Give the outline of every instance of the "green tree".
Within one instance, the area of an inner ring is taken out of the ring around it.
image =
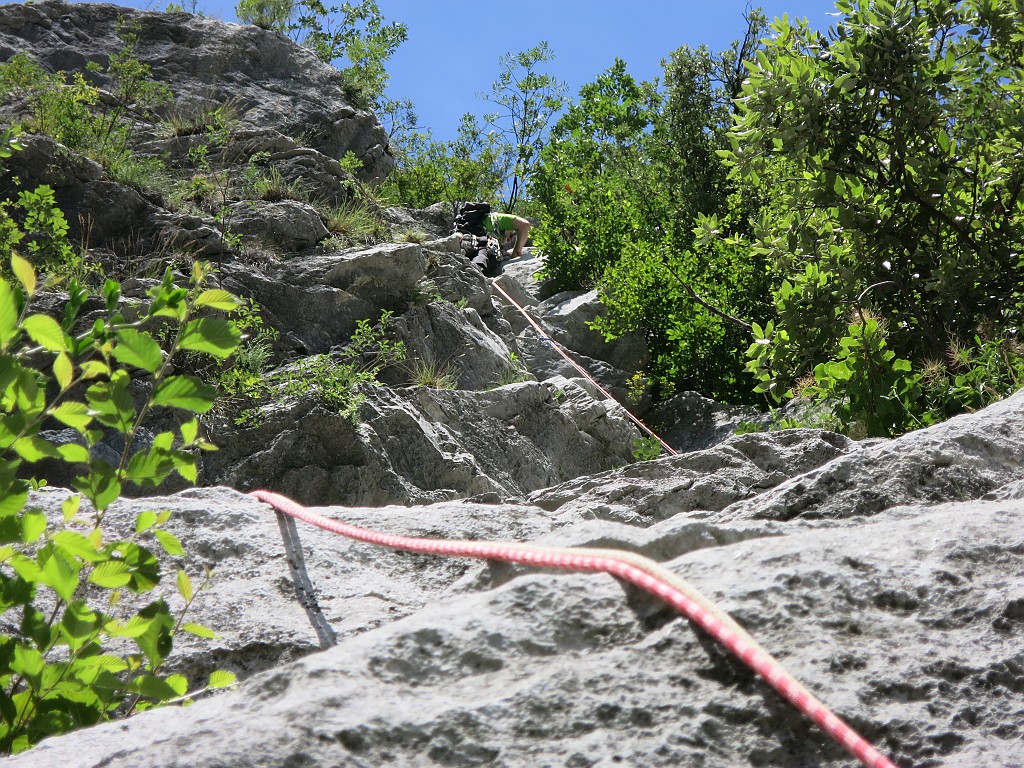
[[[500,71],[490,93],[483,97],[495,106],[496,111],[485,116],[485,121],[496,128],[502,137],[504,159],[504,210],[513,211],[522,198],[547,136],[549,124],[566,103],[567,90],[565,84],[552,75],[541,72],[539,67],[554,60],[554,54],[545,40],[536,46],[516,54],[506,53],[500,58]]]
[[[263,29],[272,30],[283,34],[287,33],[289,24],[292,20],[295,10],[295,0],[239,0],[235,8],[235,12],[238,19],[243,22],[250,23]]]
[[[484,134],[475,116],[468,113],[462,117],[457,137],[450,142],[436,142],[428,132],[410,131],[392,145],[396,158],[396,167],[382,189],[382,194],[393,198],[397,204],[413,207],[425,207],[440,201],[452,203],[462,200],[488,200],[496,204],[504,176],[502,170],[503,150],[493,133]]]
[[[375,0],[362,0],[337,6],[328,5],[320,0],[239,0],[235,10],[239,19],[290,36],[297,42],[310,50],[326,63],[343,63],[340,69],[348,96],[359,108],[379,108],[385,101],[384,93],[389,79],[385,64],[400,44],[407,39],[407,26],[401,23],[385,21]]]
[[[744,71],[739,63],[755,48],[764,23],[763,15],[751,13],[745,38],[723,54],[713,54],[705,48],[680,47],[665,62],[662,82],[637,83],[620,60],[581,91],[578,99],[555,124],[529,190],[542,211],[537,240],[546,255],[545,273],[561,288],[597,287],[609,313],[595,325],[610,338],[635,330],[645,333],[652,356],[651,375],[664,394],[683,386],[729,400],[749,400],[751,396],[743,371],[743,352],[749,344],[748,317],[766,313],[773,273],[761,255],[721,239],[695,235],[695,228],[741,228],[761,203],[756,189],[732,179],[717,152],[725,147],[733,96],[739,91]]]
[[[932,407],[917,400],[908,360],[916,371],[939,365],[950,349],[975,336],[983,326],[995,338],[1015,334],[1024,318],[1024,258],[1024,158],[1019,150],[1024,139],[1024,32],[1018,4],[1009,0],[844,0],[836,4],[843,17],[824,37],[801,22],[775,21],[773,38],[752,63],[743,91],[729,160],[738,175],[773,189],[776,215],[763,220],[749,244],[777,263],[788,277],[778,288],[773,329],[750,352],[760,388],[783,398],[796,378],[811,371],[833,400],[855,398],[848,420],[871,416],[872,399],[900,396],[904,417],[873,423],[872,432],[897,432]],[[864,356],[852,357],[853,342],[868,337],[877,340],[874,365],[887,365],[902,376],[828,377],[829,361],[855,367]],[[854,310],[869,309],[876,323],[847,325]]]

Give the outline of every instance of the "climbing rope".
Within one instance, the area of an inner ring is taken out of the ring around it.
[[[586,370],[573,359],[562,346],[551,337],[533,317],[504,290],[498,282],[494,281],[490,285],[495,289],[521,313],[528,322],[537,332],[541,340],[548,343],[574,368],[584,377],[608,400],[614,401],[613,396],[598,383]],[[658,441],[670,455],[677,455],[677,451],[628,410],[623,407],[628,417],[644,432]]]
[[[286,497],[260,489],[249,494],[287,515],[351,539],[405,551],[437,555],[474,558],[574,571],[607,573],[632,584],[658,597],[681,612],[747,665],[781,695],[868,768],[897,768],[894,764],[832,712],[794,678],[743,629],[730,617],[683,579],[652,560],[634,553],[610,549],[549,547],[513,542],[466,541],[420,538],[388,534],[347,524],[311,511]]]

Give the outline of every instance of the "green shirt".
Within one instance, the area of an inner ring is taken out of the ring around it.
[[[507,213],[492,212],[485,218],[484,223],[485,230],[492,234],[498,234],[515,231],[515,216]]]

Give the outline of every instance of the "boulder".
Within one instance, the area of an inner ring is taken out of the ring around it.
[[[682,453],[709,448],[734,436],[739,428],[747,426],[755,430],[768,429],[770,416],[749,406],[737,406],[718,403],[695,392],[689,391],[671,396],[644,414],[646,419],[673,448]]]
[[[588,292],[562,293],[540,302],[532,292],[536,284],[524,269],[514,272],[526,277],[528,288],[517,280],[506,266],[506,272],[495,282],[519,307],[513,306],[501,292],[495,292],[495,301],[500,308],[502,319],[508,323],[516,337],[516,346],[521,350],[524,363],[540,379],[556,376],[577,377],[583,372],[592,377],[624,406],[637,410],[637,404],[632,399],[629,380],[635,373],[644,369],[647,363],[646,344],[640,334],[629,334],[607,343],[602,335],[591,329],[589,323],[606,312],[595,291]],[[556,344],[568,353],[569,359],[561,354]],[[531,323],[531,319],[543,329],[543,334]],[[523,309],[530,317],[523,316]]]
[[[615,403],[596,401],[579,383],[562,379],[541,383],[525,382],[483,391],[452,391],[416,387],[405,389],[366,387],[357,426],[312,397],[262,408],[254,425],[245,429],[222,423],[212,436],[221,449],[204,457],[205,482],[249,490],[261,485],[311,504],[334,503],[372,505],[421,503],[488,494],[490,498],[519,499],[529,492],[585,474],[591,474],[630,462],[632,442],[638,433]]]
[[[427,373],[448,373],[455,377],[455,387],[459,389],[479,390],[531,377],[515,363],[512,350],[484,324],[476,310],[468,307],[460,308],[450,302],[436,301],[414,308],[394,320],[389,330],[389,336],[404,342],[408,358],[402,363],[381,373],[380,380],[390,384],[416,384]]]
[[[334,631],[334,646],[251,676],[236,690],[182,709],[151,710],[130,719],[51,739],[9,761],[12,766],[236,767],[417,765],[426,760],[454,765],[810,765],[833,768],[852,765],[853,759],[702,633],[649,598],[604,575],[560,574],[474,565],[455,584],[460,563],[448,563],[446,572],[425,556],[367,554],[367,545],[351,544],[340,553],[322,535],[302,529],[312,582],[322,591],[320,614],[341,627],[395,614],[367,632]],[[743,538],[678,554],[667,564],[733,615],[835,711],[902,765],[1019,765],[1022,603],[1019,589],[1007,590],[1007,576],[1024,570],[1020,501],[951,503],[880,515],[858,528],[813,528],[795,522],[783,536]],[[221,532],[210,557],[250,562],[258,545],[278,552],[272,574],[253,565],[249,582],[219,586],[216,609],[230,636],[251,637],[250,654],[290,632],[304,632],[310,647],[320,645],[296,601],[275,610],[289,592],[283,548],[269,521],[251,501],[224,499],[236,518],[213,512],[215,499],[178,514]],[[486,533],[497,515],[468,517],[450,507],[409,510],[401,521],[408,531]],[[619,542],[615,524],[605,522],[582,536],[571,526],[545,535],[546,543],[568,544],[595,539],[642,549],[664,546],[666,522]],[[485,506],[527,536],[539,526],[529,518]],[[392,531],[394,510],[380,510],[375,525]],[[369,516],[362,510],[324,510],[363,522]]]
[[[279,202],[245,201],[229,205],[225,213],[225,220],[230,233],[243,236],[243,243],[254,241],[258,244],[273,247],[275,252],[294,253],[299,252],[327,238],[328,232],[315,209],[310,205],[291,200],[284,200]]]
[[[397,237],[421,234],[430,239],[446,238],[452,231],[453,216],[449,205],[445,203],[436,203],[424,209],[416,209],[401,207],[394,207],[388,208],[383,211],[384,218],[391,231],[393,236]]]
[[[872,515],[897,505],[980,498],[1020,478],[1024,464],[1024,394],[1023,390],[975,414],[964,414],[932,427],[909,433],[893,440],[869,443],[860,450],[838,458],[803,476],[792,478],[756,500],[739,501],[721,511],[716,517],[721,520],[748,519],[838,519]]]

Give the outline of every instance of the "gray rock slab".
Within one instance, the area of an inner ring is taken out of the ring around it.
[[[270,128],[292,137],[302,137],[306,145],[336,159],[351,151],[362,161],[364,181],[382,180],[395,163],[387,150],[387,135],[372,114],[354,108],[346,97],[342,74],[284,36],[249,25],[230,24],[206,16],[143,11],[110,4],[65,3],[58,0],[0,6],[0,61],[20,52],[28,52],[52,71],[84,71],[89,60],[104,63],[124,46],[116,31],[121,19],[137,28],[136,56],[151,68],[153,79],[172,85],[176,96],[175,109],[214,107],[230,102],[245,125],[259,129]]]
[[[336,647],[250,678],[240,689],[182,710],[149,711],[132,719],[53,739],[9,762],[14,766],[263,766],[492,765],[496,766],[583,765],[850,766],[853,760],[766,686],[686,622],[605,575],[527,573],[478,591],[447,594],[403,619],[342,640]],[[1007,582],[1007,574],[1024,568],[1020,502],[968,502],[918,509],[914,516],[877,518],[858,529],[794,529],[790,534],[690,552],[668,564],[728,610],[836,712],[903,765],[1013,765],[1019,763],[1024,704],[1021,695],[1024,592]]]
[[[1024,389],[976,413],[961,415],[934,426],[906,434],[893,440],[867,444],[859,450],[837,458],[804,476],[795,477],[756,499],[740,501],[722,511],[718,519],[731,520],[750,518],[785,520],[797,518],[840,518],[873,514],[899,504],[975,499],[1021,478],[1024,466]]]
[[[718,512],[743,499],[750,499],[754,508],[768,490],[793,477],[801,476],[855,448],[856,444],[844,436],[817,430],[788,430],[779,432],[742,435],[709,449],[636,463],[598,475],[577,478],[533,493],[530,502],[549,510],[577,510],[581,517],[610,520],[643,526],[683,513]]]

